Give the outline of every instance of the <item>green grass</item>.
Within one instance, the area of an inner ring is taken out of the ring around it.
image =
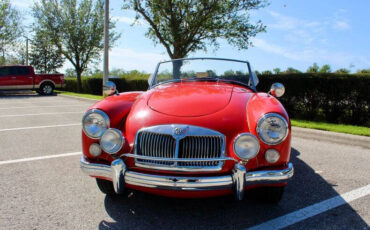
[[[357,126],[350,125],[336,124],[321,122],[311,121],[299,120],[291,119],[291,124],[298,127],[314,129],[323,130],[334,132],[345,133],[357,135],[368,136],[370,136],[370,129],[369,127]]]
[[[65,91],[57,90],[54,91],[58,94],[60,94],[65,95],[78,97],[90,99],[93,99],[100,100],[104,98],[101,96],[89,94],[77,93]]]
[[[310,121],[292,119],[291,124],[298,127],[314,129],[323,130],[334,132],[353,134],[355,135],[370,136],[370,128],[361,126],[346,125],[340,124],[335,124],[322,122]],[[95,95],[78,93],[64,91],[56,90],[55,92],[58,94],[66,95],[84,98],[101,100],[104,97]]]

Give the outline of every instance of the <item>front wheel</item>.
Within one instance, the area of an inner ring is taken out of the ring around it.
[[[98,179],[97,177],[96,181],[99,188],[102,193],[109,195],[116,195],[115,191],[114,190],[113,183],[110,181],[105,180],[101,179]]]
[[[54,86],[50,83],[46,83],[42,84],[39,90],[39,93],[40,91],[42,95],[51,95],[53,94]]]

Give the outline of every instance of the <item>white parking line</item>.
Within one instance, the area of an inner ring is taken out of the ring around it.
[[[21,130],[34,129],[48,128],[55,127],[59,127],[74,126],[81,125],[81,123],[76,123],[72,124],[68,124],[58,125],[40,126],[28,127],[14,128],[4,129],[0,129],[0,132],[9,131]]]
[[[68,153],[52,155],[44,156],[34,157],[26,158],[11,160],[0,161],[0,165],[12,164],[16,163],[32,161],[48,159],[54,158],[65,157],[71,156],[80,155],[83,153],[81,152],[74,152],[72,153]]]
[[[77,104],[73,105],[67,104],[66,105],[62,105],[46,106],[32,106],[16,107],[12,107],[0,108],[1,109],[16,109],[31,108],[45,108],[60,107],[70,107],[74,106],[72,107],[79,106],[92,106],[89,104]]]
[[[319,214],[330,210],[370,194],[370,184],[365,186],[334,197],[315,204],[282,216],[252,227],[245,230],[276,230],[284,228],[304,220]]]
[[[12,117],[16,117],[31,116],[48,115],[53,115],[70,114],[81,114],[85,112],[61,112],[59,113],[42,113],[26,114],[21,114],[5,115],[0,115],[0,118]]]

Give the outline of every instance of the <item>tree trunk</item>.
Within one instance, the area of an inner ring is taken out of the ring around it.
[[[181,75],[180,77],[181,72],[182,71],[180,71],[183,64],[183,61],[177,60],[179,61],[174,61],[173,64],[173,78],[176,79],[180,79]],[[185,55],[181,55],[181,51],[180,53],[179,49],[175,48],[173,54],[173,58],[171,59],[175,59],[184,58]]]
[[[78,86],[78,92],[80,92],[81,94],[82,90],[82,79],[81,81],[82,70],[80,69],[76,69],[77,78]]]
[[[180,79],[180,72],[181,74],[180,70],[182,66],[183,62],[180,60],[176,60],[178,61],[173,61],[173,78],[176,79]]]

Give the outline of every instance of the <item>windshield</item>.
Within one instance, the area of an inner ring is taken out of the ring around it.
[[[166,62],[161,62],[158,66],[156,73],[151,80],[151,85],[154,85],[165,82],[178,81],[182,80],[184,81],[188,80],[203,81],[213,80],[220,81],[227,81],[231,82],[240,83],[255,88],[250,80],[249,68],[248,67],[248,62],[235,60],[225,59],[190,58],[188,59],[179,59]]]

